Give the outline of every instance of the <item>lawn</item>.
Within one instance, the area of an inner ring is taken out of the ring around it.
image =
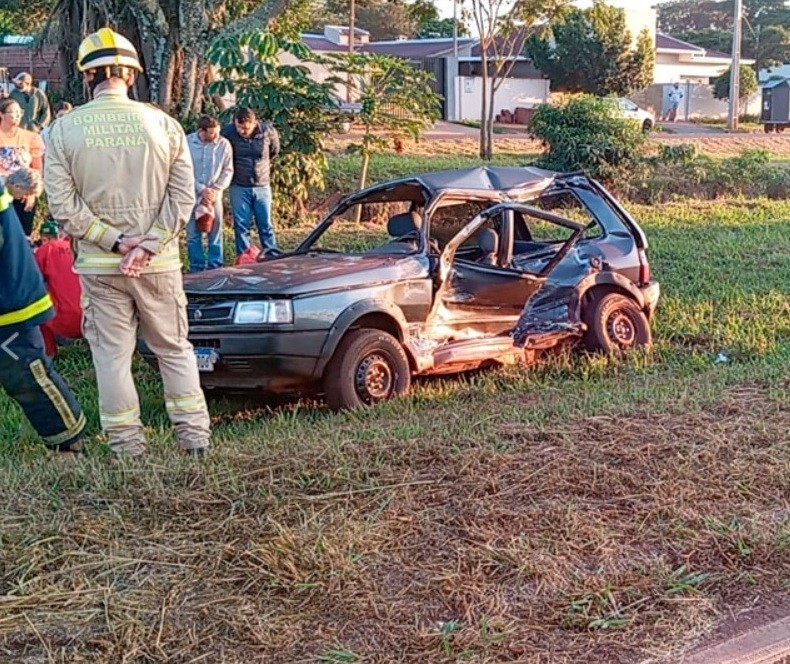
[[[671,662],[683,645],[708,632],[721,614],[782,597],[790,580],[790,451],[786,443],[790,420],[788,365],[790,361],[790,202],[740,201],[686,202],[658,207],[629,206],[650,237],[652,268],[664,291],[654,325],[655,349],[620,361],[576,355],[549,358],[540,366],[421,381],[409,397],[363,412],[332,414],[316,403],[211,398],[215,436],[213,454],[199,463],[178,457],[164,410],[159,378],[143,364],[135,365],[153,454],[143,463],[117,464],[108,458],[98,431],[97,403],[89,356],[83,347],[68,348],[57,362],[87,410],[92,439],[89,458],[69,464],[45,455],[16,408],[0,396],[0,662],[552,662]]]

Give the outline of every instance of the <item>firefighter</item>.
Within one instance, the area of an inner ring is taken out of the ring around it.
[[[100,419],[112,450],[120,455],[137,456],[146,453],[146,441],[131,367],[138,327],[148,347],[156,354],[164,385],[166,410],[175,428],[180,448],[187,454],[200,455],[209,447],[210,421],[199,379],[195,354],[187,338],[187,322],[178,241],[195,205],[193,168],[183,130],[176,121],[157,108],[129,99],[128,90],[142,69],[134,46],[123,36],[105,27],[85,38],[79,47],[77,65],[93,98],[52,125],[45,167],[45,183],[51,214],[77,243],[75,269],[81,277],[84,333],[92,353],[98,384]]]
[[[77,453],[81,451],[85,418],[77,401],[45,353],[43,337],[38,326],[54,316],[52,303],[35,261],[27,238],[11,204],[13,199],[0,186],[0,383],[6,391],[19,405],[47,447],[58,452]]]

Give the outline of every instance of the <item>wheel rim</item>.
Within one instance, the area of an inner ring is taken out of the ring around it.
[[[386,399],[392,395],[395,380],[395,376],[391,365],[384,356],[378,353],[374,353],[365,357],[358,366],[355,377],[355,390],[364,403],[370,403]]]
[[[607,320],[606,328],[609,339],[620,348],[628,348],[634,346],[636,339],[636,327],[633,320],[625,311],[619,309],[611,313]]]

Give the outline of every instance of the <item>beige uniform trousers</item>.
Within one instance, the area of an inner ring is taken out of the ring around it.
[[[192,345],[187,340],[186,298],[183,291],[182,274],[176,270],[132,278],[121,275],[80,275],[83,290],[84,334],[90,346],[97,378],[101,425],[114,452],[136,456],[145,452],[146,442],[140,415],[140,405],[132,374],[132,357],[135,350],[138,326],[148,346],[157,357],[164,386],[166,411],[175,428],[182,451],[209,446],[210,421],[205,399],[200,386],[196,359]]]

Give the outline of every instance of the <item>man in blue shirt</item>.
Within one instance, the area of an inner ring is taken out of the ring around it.
[[[242,106],[235,112],[233,122],[222,129],[221,135],[229,140],[233,149],[233,175],[229,192],[234,224],[236,254],[241,255],[251,246],[250,231],[252,216],[255,219],[264,256],[277,248],[276,241],[271,221],[271,193],[270,180],[271,160],[279,154],[280,148],[279,135],[271,123],[259,121],[251,109]]]
[[[202,116],[198,122],[198,130],[187,136],[187,144],[192,158],[195,178],[195,189],[197,205],[191,216],[186,228],[189,272],[198,272],[206,269],[214,269],[223,266],[223,243],[222,222],[223,216],[222,193],[230,184],[233,173],[233,157],[232,148],[228,140],[220,136],[220,123],[214,116]],[[213,211],[213,224],[207,233],[200,226],[200,212],[205,210]],[[208,240],[208,252],[207,258],[203,243],[204,234]]]

